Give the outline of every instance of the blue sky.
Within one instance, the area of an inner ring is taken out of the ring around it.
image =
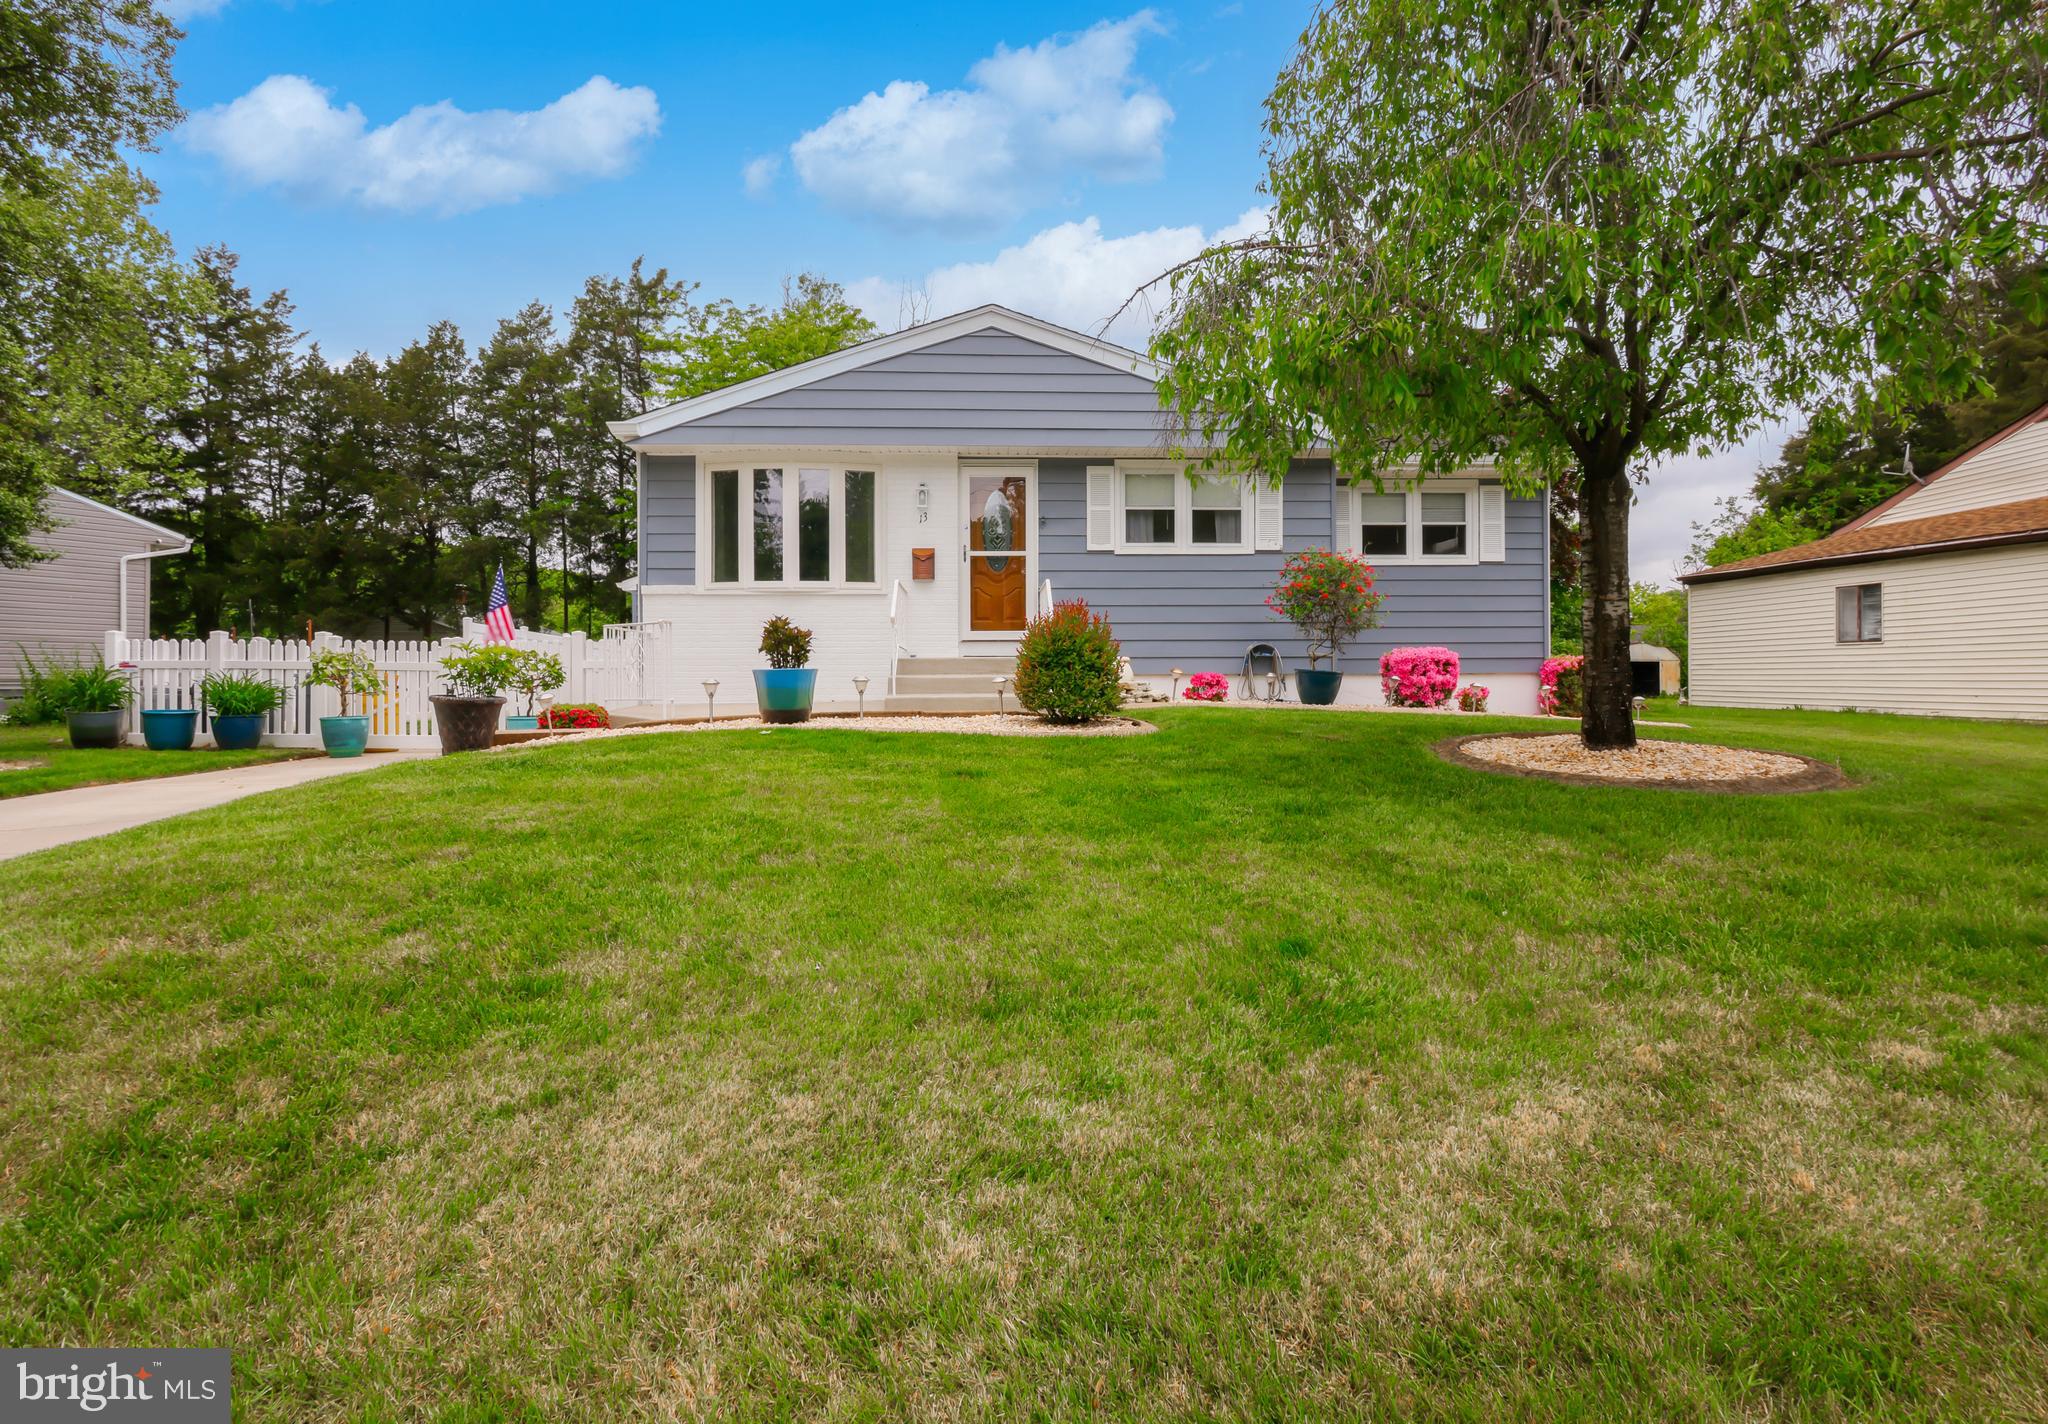
[[[623,271],[638,254],[716,295],[769,302],[786,276],[811,270],[843,282],[885,327],[921,305],[934,315],[993,299],[1077,327],[1099,327],[1135,285],[1218,235],[1257,223],[1261,104],[1311,11],[1293,0],[1105,9],[1099,4],[722,6],[362,0],[172,0],[188,31],[175,65],[189,121],[142,164],[163,190],[158,218],[186,250],[222,241],[242,255],[244,278],[261,291],[288,288],[302,329],[331,354],[392,352],[444,317],[480,343],[498,319],[534,297],[564,307],[589,274]],[[1741,450],[1696,470],[1707,482],[1655,479],[1638,522],[1638,570],[1662,574],[1714,494],[1746,487],[1754,452]],[[1142,345],[1143,314],[1130,313],[1112,334]]]

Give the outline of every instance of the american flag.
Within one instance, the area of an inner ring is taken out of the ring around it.
[[[489,600],[485,621],[486,643],[512,643],[516,637],[507,593],[504,569],[501,563],[497,571],[495,582]]]

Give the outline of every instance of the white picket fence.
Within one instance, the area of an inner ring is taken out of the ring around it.
[[[159,708],[202,708],[202,731],[207,729],[199,682],[212,673],[254,676],[281,688],[285,697],[266,720],[265,735],[270,745],[319,746],[319,718],[341,711],[334,689],[307,685],[306,675],[313,652],[326,648],[361,651],[370,657],[383,684],[382,691],[352,709],[371,716],[370,747],[392,749],[435,747],[439,739],[430,697],[445,690],[440,661],[448,642],[351,640],[317,632],[312,640],[237,639],[219,630],[204,639],[133,639],[113,630],[105,633],[103,655],[108,666],[129,669],[135,691],[126,728],[131,740],[140,740],[140,710]],[[567,678],[551,700],[557,703],[599,703],[610,709],[661,707],[667,699],[673,648],[671,624],[661,623],[609,625],[600,638],[519,630],[514,645],[556,654]],[[482,640],[481,624],[465,625],[473,642]],[[524,711],[514,700],[507,702],[506,716]]]

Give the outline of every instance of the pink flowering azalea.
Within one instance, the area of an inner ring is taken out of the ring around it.
[[[1542,665],[1539,675],[1538,710],[1541,715],[1556,715],[1561,712],[1576,716],[1581,711],[1578,680],[1584,659],[1581,655],[1562,655],[1549,658]],[[1560,688],[1560,675],[1564,676],[1564,688]]]
[[[1228,677],[1218,672],[1198,672],[1191,678],[1188,686],[1182,693],[1183,700],[1192,700],[1202,702],[1221,702],[1228,698]]]
[[[1431,708],[1443,706],[1457,689],[1460,662],[1457,652],[1442,646],[1393,648],[1381,658],[1381,679],[1383,695],[1390,706]]]

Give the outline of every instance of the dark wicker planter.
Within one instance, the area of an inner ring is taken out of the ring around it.
[[[443,754],[482,750],[491,747],[498,728],[499,714],[506,701],[504,697],[480,698],[434,695],[430,700],[435,709],[437,726]]]

